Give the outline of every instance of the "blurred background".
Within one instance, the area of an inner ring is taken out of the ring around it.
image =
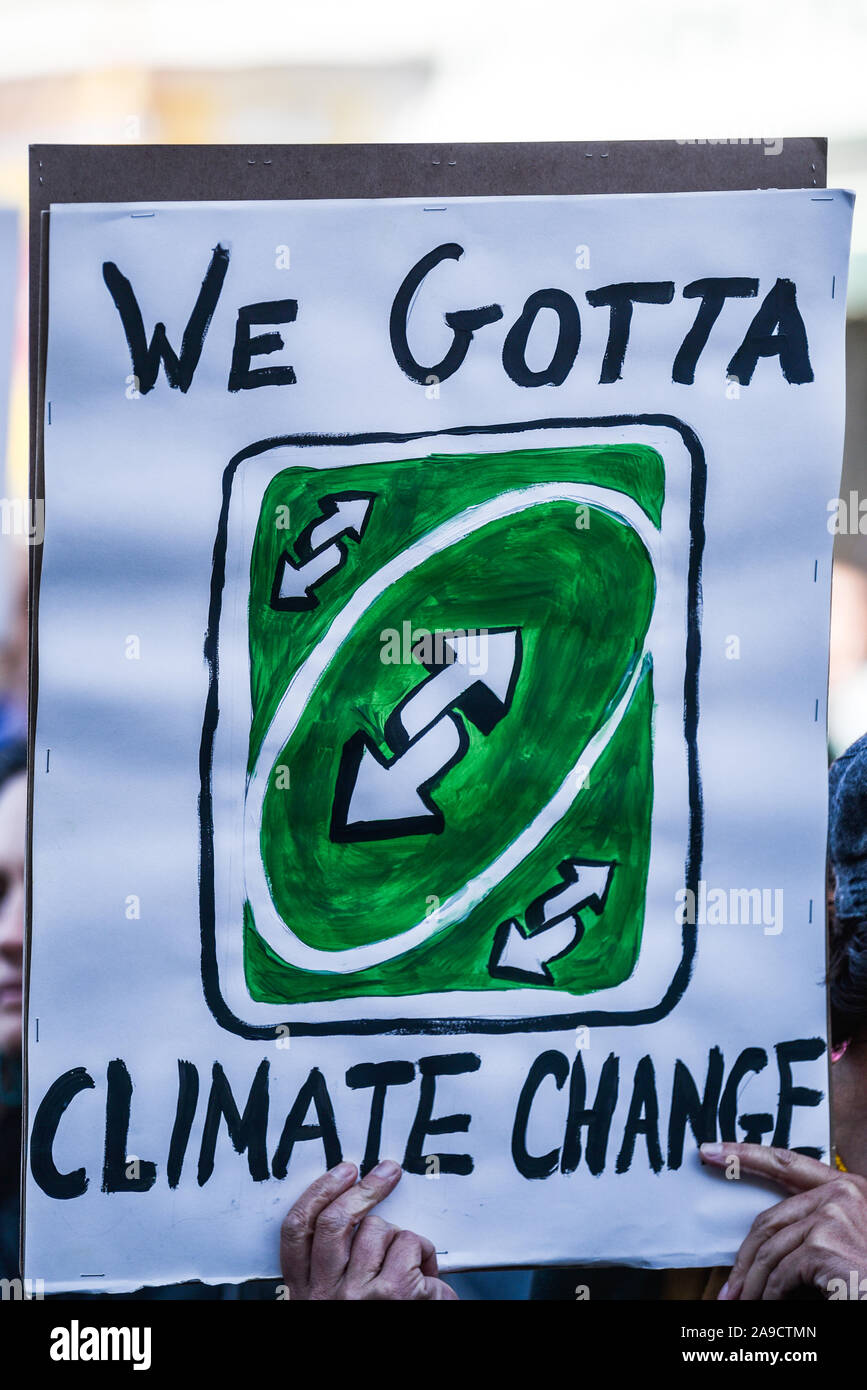
[[[615,0],[600,5],[544,0],[528,6],[472,0],[417,7],[393,0],[297,6],[289,0],[134,0],[3,0],[0,23],[0,203],[20,211],[17,257],[7,249],[7,285],[0,284],[0,390],[6,354],[12,358],[8,422],[0,399],[0,435],[7,438],[6,497],[24,499],[27,493],[26,250],[27,145],[32,142],[141,143],[588,140],[643,138],[773,138],[790,135],[828,135],[830,142],[829,185],[853,187],[858,195],[849,293],[847,438],[842,497],[867,498],[867,9],[864,0]],[[867,499],[863,521],[847,504],[850,533],[836,538],[831,671],[831,744],[835,753],[867,729]],[[23,536],[11,535],[7,507],[0,544],[0,741],[23,717],[22,584]]]

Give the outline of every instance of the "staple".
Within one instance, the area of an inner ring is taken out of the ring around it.
[[[82,1273],[79,1277],[87,1279],[95,1279],[102,1278],[106,1277],[104,1273]]]
[[[432,164],[435,165],[439,165],[441,162],[441,160],[436,158],[432,160]]]
[[[443,212],[449,210],[444,206],[439,207],[426,207],[422,210],[428,212]]]
[[[133,212],[130,214],[131,218],[146,218],[155,217],[156,213],[153,211],[148,212]]]
[[[449,160],[448,163],[451,166],[455,166],[457,162],[456,160]]]
[[[812,924],[813,910],[813,900],[812,897],[809,901],[809,906],[808,923]]]
[[[585,152],[585,157],[587,158],[591,158],[593,157],[593,153],[591,152]]]
[[[50,769],[50,747],[46,751],[46,773],[48,773]]]
[[[818,722],[819,712],[819,699],[817,698],[815,702],[814,722]]]
[[[40,1019],[36,1018],[35,1023],[36,1026],[35,1031],[35,1040],[38,1044],[39,1040],[39,1020]]]
[[[605,152],[600,155],[600,158],[604,159],[609,157],[609,153]]]
[[[833,195],[828,196],[822,195],[819,195],[811,197],[811,201],[834,201]]]
[[[835,286],[836,276],[832,276],[832,301],[835,296]]]
[[[817,582],[818,566],[818,562],[817,558],[814,562],[814,583]]]
[[[263,164],[266,165],[270,165],[274,162],[273,161],[272,159],[265,159],[267,160],[263,160]]]
[[[51,404],[50,400],[47,404],[47,417],[48,423],[50,426],[52,422],[51,415]]]
[[[247,161],[248,165],[255,165],[256,161],[255,159],[248,159]]]

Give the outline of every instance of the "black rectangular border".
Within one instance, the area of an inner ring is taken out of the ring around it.
[[[271,1025],[246,1025],[227,1005],[220,990],[217,956],[214,869],[212,769],[214,739],[219,716],[219,632],[224,584],[229,512],[235,475],[242,462],[281,446],[308,447],[411,443],[416,441],[489,434],[519,434],[540,429],[613,428],[642,425],[670,428],[678,433],[689,454],[691,465],[689,523],[690,534],[687,585],[687,628],[683,718],[688,762],[689,826],[684,886],[697,895],[703,844],[703,808],[697,742],[701,637],[701,570],[707,473],[703,448],[697,434],[677,417],[663,414],[548,419],[405,433],[379,432],[339,435],[302,434],[271,437],[247,446],[232,458],[223,473],[221,510],[214,550],[204,654],[208,669],[208,686],[199,757],[200,896],[201,972],[205,1000],[214,1019],[224,1029],[248,1040],[272,1040],[289,1032],[293,1036],[440,1035],[534,1033],[569,1030],[581,1026],[631,1026],[653,1023],[666,1016],[683,996],[691,974],[697,939],[696,923],[683,922],[681,959],[659,1005],[632,1011],[585,1010],[567,1014],[516,1017],[507,1019],[454,1017],[422,1019],[392,1018],[337,1020],[327,1024],[287,1020]]]

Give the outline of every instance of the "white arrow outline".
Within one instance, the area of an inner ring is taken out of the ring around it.
[[[300,532],[295,544],[296,560],[289,549],[283,551],[279,558],[272,588],[271,606],[279,611],[296,612],[318,606],[320,600],[313,592],[324,580],[340,570],[349,557],[349,553],[340,540],[351,535],[358,544],[363,538],[376,495],[368,493],[333,493],[319,498],[320,519],[311,522]]]
[[[617,729],[650,658],[644,650],[614,711],[591,739],[551,800],[499,857],[442,905],[437,914],[394,936],[358,947],[330,950],[312,947],[298,938],[277,911],[271,895],[260,847],[262,811],[271,771],[297,728],[301,717],[321,678],[363,614],[391,585],[427,560],[493,521],[557,500],[595,506],[624,522],[639,536],[656,573],[660,537],[644,511],[626,494],[589,484],[547,483],[510,491],[461,512],[409,546],[363,583],[333,621],[326,633],[291,679],[265,735],[247,785],[244,824],[244,861],[246,897],[252,909],[256,930],[282,961],[299,968],[324,973],[351,974],[400,956],[469,914],[499,882],[533,851],[583,790],[588,774]]]
[[[344,744],[337,778],[331,820],[331,839],[343,843],[392,839],[409,834],[438,833],[444,828],[444,818],[431,792],[469,750],[467,720],[487,736],[510,709],[524,653],[518,628],[484,630],[484,663],[470,661],[468,634],[449,636],[446,664],[425,663],[430,674],[394,707],[384,724],[384,738],[392,758],[386,760],[367,732],[359,728]]]
[[[616,864],[612,862],[584,861],[572,856],[557,868],[565,880],[530,903],[524,913],[524,927],[517,918],[508,918],[496,928],[488,969],[493,978],[517,979],[522,982],[553,983],[549,965],[572,951],[583,939],[585,927],[579,914],[582,908],[588,908],[598,916],[604,909]]]

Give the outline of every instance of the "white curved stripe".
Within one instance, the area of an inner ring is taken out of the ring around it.
[[[270,891],[260,849],[262,811],[271,770],[296,729],[305,708],[326,670],[365,612],[391,585],[427,560],[495,520],[557,500],[597,507],[617,517],[635,530],[654,563],[658,550],[658,535],[646,515],[632,499],[613,490],[585,484],[547,483],[508,492],[456,515],[407,548],[360,585],[301,667],[295,672],[267,730],[248,784],[245,806],[244,849],[246,893],[258,932],[282,961],[299,968],[332,973],[353,973],[398,957],[466,915],[539,844],[580,793],[590,770],[616,731],[630,701],[647,655],[637,662],[627,688],[609,719],[590,741],[552,799],[509,847],[489,866],[444,903],[438,912],[396,936],[352,948],[333,950],[312,947],[300,940],[277,912]]]

